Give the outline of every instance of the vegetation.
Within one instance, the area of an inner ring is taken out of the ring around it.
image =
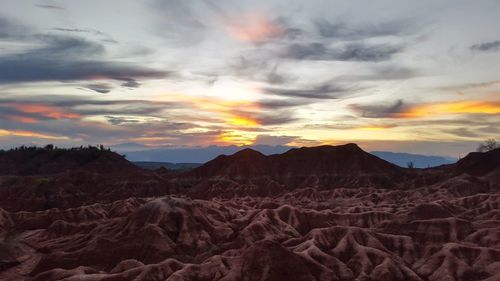
[[[7,187],[12,186],[16,184],[20,181],[20,177],[16,176],[9,176],[2,179],[2,181],[1,186],[5,186]]]
[[[84,146],[69,148],[60,148],[50,144],[43,147],[33,146],[21,146],[6,151],[0,149],[0,163],[3,167],[11,169],[7,171],[3,170],[4,174],[11,174],[32,175],[42,171],[47,171],[57,169],[68,169],[75,166],[87,164],[103,157],[113,157],[109,148],[105,148],[103,145],[95,146]],[[9,165],[10,162],[20,163],[17,165]],[[58,167],[53,163],[60,163],[60,166]]]
[[[483,143],[478,146],[477,151],[480,152],[487,152],[495,149],[500,148],[500,144],[494,139],[488,139]]]
[[[23,145],[19,147],[13,148],[9,150],[0,150],[0,156],[11,154],[21,153],[25,155],[30,158],[33,158],[41,154],[50,155],[50,158],[53,159],[60,157],[68,152],[72,155],[76,156],[84,162],[94,159],[100,155],[104,151],[110,151],[110,148],[106,148],[102,145],[96,146],[84,146],[69,148],[61,148],[57,147],[52,144],[49,144],[43,147],[33,146],[27,146]]]
[[[40,179],[36,179],[36,183],[38,186],[42,186],[46,185],[50,183],[50,180],[47,178],[38,178]]]

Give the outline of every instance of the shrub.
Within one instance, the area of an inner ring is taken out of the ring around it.
[[[4,186],[10,186],[14,185],[19,182],[19,180],[20,178],[16,176],[10,176],[3,179],[2,184]]]
[[[40,186],[46,185],[50,183],[50,180],[47,178],[40,178],[36,180],[36,183],[39,187]]]
[[[480,152],[487,152],[495,149],[500,148],[500,144],[494,139],[488,139],[483,143],[478,146],[477,151]]]

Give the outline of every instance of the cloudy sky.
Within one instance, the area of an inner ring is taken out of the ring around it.
[[[34,143],[39,144],[54,143],[60,145],[139,143],[151,146],[189,146],[263,144],[283,144],[304,146],[358,142],[367,150],[387,150],[458,156],[474,149],[478,142],[488,138],[500,138],[500,1],[438,1],[331,1],[256,0],[250,1],[185,0],[103,1],[34,1],[0,0],[0,147]]]

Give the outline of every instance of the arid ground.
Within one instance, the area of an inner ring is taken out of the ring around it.
[[[200,167],[186,172],[177,172],[164,169],[142,170],[113,152],[96,148],[84,148],[71,150],[26,148],[3,152],[0,157],[0,280],[93,280],[201,280],[205,281],[252,280],[414,280],[445,281],[500,280],[500,149],[482,153],[471,153],[456,163],[428,169],[401,168],[363,151],[354,144],[293,149],[283,154],[267,156],[248,149],[229,156],[220,156]]]

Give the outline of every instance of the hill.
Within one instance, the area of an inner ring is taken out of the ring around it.
[[[226,192],[220,189],[235,189],[233,185],[222,184],[223,182],[232,181],[247,190],[254,188],[258,194],[274,193],[284,189],[312,186],[324,188],[347,187],[393,187],[406,177],[407,171],[404,169],[379,158],[364,151],[355,144],[345,144],[347,145],[294,148],[282,154],[265,155],[252,149],[245,149],[228,156],[223,155],[181,176],[183,185],[194,185],[202,189],[217,186],[212,192]]]
[[[9,210],[43,210],[53,208],[69,208],[97,202],[111,202],[115,200],[135,196],[142,197],[163,195],[170,192],[167,178],[150,170],[144,170],[129,162],[122,156],[106,149],[94,147],[85,147],[65,149],[48,146],[44,148],[36,147],[24,147],[0,152],[0,207]]]
[[[0,152],[0,175],[24,175],[47,174],[61,173],[67,171],[84,170],[105,173],[120,173],[137,171],[138,169],[123,157],[120,155],[105,149],[91,146],[67,149],[61,148],[55,148],[51,146],[41,147],[26,147],[22,147]]]

